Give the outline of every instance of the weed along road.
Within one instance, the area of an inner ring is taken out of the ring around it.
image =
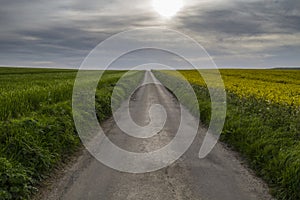
[[[199,159],[198,155],[201,144],[207,130],[200,124],[196,137],[189,149],[175,162],[168,166],[153,172],[141,173],[130,173],[117,171],[106,166],[90,155],[88,151],[84,150],[72,165],[66,167],[65,172],[58,180],[38,197],[44,199],[60,199],[69,200],[84,199],[107,200],[123,200],[127,199],[134,200],[181,200],[188,199],[211,200],[243,200],[272,199],[268,193],[268,189],[262,181],[253,175],[253,173],[244,166],[238,155],[227,148],[222,143],[218,143],[207,157],[203,159]],[[120,105],[129,107],[130,114],[135,123],[141,126],[145,126],[150,123],[149,110],[152,104],[159,104],[164,107],[167,117],[163,127],[158,133],[148,138],[136,138],[128,135],[121,130],[112,118],[104,122],[102,126],[107,137],[116,145],[125,150],[132,152],[150,152],[161,148],[170,143],[175,136],[180,123],[180,115],[187,115],[190,121],[182,126],[189,127],[194,119],[191,115],[181,111],[179,102],[167,89],[160,85],[151,83],[139,87],[131,97],[128,105]],[[150,79],[155,79],[151,72],[146,72],[144,82],[149,82]],[[157,116],[158,122],[162,116]],[[108,156],[111,152],[105,152]]]

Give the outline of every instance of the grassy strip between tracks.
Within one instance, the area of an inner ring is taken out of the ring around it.
[[[31,194],[36,190],[35,186],[48,175],[57,164],[64,161],[66,157],[75,151],[81,145],[73,121],[71,104],[73,84],[76,76],[76,71],[66,70],[17,69],[0,68],[1,99],[0,103],[1,107],[0,136],[0,199],[29,199]],[[112,92],[116,87],[120,91],[130,87],[115,84],[124,73],[123,71],[109,71],[104,74],[99,84],[96,94],[96,111],[100,122],[111,116],[111,96]],[[125,84],[136,85],[142,80],[143,72],[134,72],[126,78],[128,78]],[[120,101],[126,97],[121,95],[119,99]]]
[[[221,137],[222,140],[229,144],[243,155],[247,159],[250,166],[256,171],[257,175],[263,178],[269,185],[274,196],[279,199],[291,200],[300,199],[300,112],[299,107],[284,105],[277,103],[271,103],[267,101],[253,97],[249,97],[243,98],[227,90],[227,113],[225,125]],[[201,121],[208,125],[210,118],[210,97],[207,88],[202,85],[193,83],[192,85],[199,101],[200,113]],[[184,95],[184,89],[180,89],[180,80],[171,73],[166,72],[154,71],[156,77],[165,85],[178,83],[178,90]],[[183,101],[182,103],[186,105],[193,112],[193,105]]]

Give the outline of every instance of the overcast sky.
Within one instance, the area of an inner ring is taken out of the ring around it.
[[[117,33],[135,28],[152,27],[157,27],[173,29],[186,34],[200,43],[208,52],[219,67],[269,67],[300,66],[300,0],[184,0],[184,6],[174,17],[167,19],[159,15],[152,7],[152,0],[93,0],[89,1],[75,0],[1,0],[0,13],[0,66],[32,66],[55,67],[69,67],[78,68],[85,57],[100,42]],[[150,55],[146,51],[145,55]],[[139,57],[143,56],[140,52]]]

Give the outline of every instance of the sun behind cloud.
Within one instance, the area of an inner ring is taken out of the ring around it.
[[[183,1],[181,0],[153,0],[152,3],[153,8],[162,16],[168,18],[170,18],[174,16],[183,6]]]

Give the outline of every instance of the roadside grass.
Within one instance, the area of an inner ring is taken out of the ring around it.
[[[227,112],[225,125],[221,136],[221,140],[229,144],[246,158],[251,168],[255,170],[258,176],[262,177],[269,185],[271,189],[271,193],[278,199],[291,200],[300,199],[300,107],[290,100],[283,102],[284,98],[271,97],[276,101],[272,101],[253,95],[244,95],[236,94],[236,90],[230,90],[229,84],[230,79],[228,74],[238,74],[243,77],[243,71],[237,72],[228,70],[224,72],[226,77],[225,84],[227,92]],[[195,72],[180,72],[192,83],[199,102],[200,114],[201,121],[208,126],[210,119],[210,114],[211,107],[209,94],[205,85],[195,81],[197,79],[202,81],[202,78]],[[176,79],[180,88],[180,79],[173,74],[175,73],[168,71],[155,71],[155,76],[165,85],[176,83],[174,79]],[[300,70],[296,76],[294,73],[281,74],[280,78],[283,82],[289,82],[292,87],[299,87],[299,83],[289,78],[290,76],[294,77],[299,76]],[[191,110],[193,110],[193,106],[184,101],[182,102]],[[270,74],[267,70],[263,71],[255,71],[257,73]],[[288,88],[288,90],[293,92],[300,88]],[[247,71],[246,74],[254,73],[252,76],[255,78],[255,72]],[[189,74],[192,73],[193,81],[189,80]],[[270,92],[267,84],[265,91]],[[274,75],[271,80],[278,80]],[[241,83],[246,84],[248,80],[246,79]],[[277,96],[282,91],[277,91]],[[240,88],[246,88],[242,84]],[[283,95],[288,91],[284,90]],[[241,91],[246,94],[248,91]],[[286,84],[285,86],[280,88],[286,88]],[[276,99],[280,99],[279,103]]]
[[[36,187],[51,171],[55,166],[66,159],[66,157],[73,153],[81,144],[74,125],[72,111],[72,94],[73,86],[76,75],[76,71],[68,70],[63,70],[0,68],[0,86],[1,84],[0,108],[0,199],[30,199],[30,196],[37,190]],[[110,107],[111,101],[111,95],[116,83],[126,71],[106,71],[98,85],[96,93],[96,111],[99,122],[111,116],[111,111]],[[134,72],[126,78],[129,78],[128,84],[137,85],[141,80],[143,76],[143,72]],[[124,96],[118,100],[122,101],[127,96]]]

